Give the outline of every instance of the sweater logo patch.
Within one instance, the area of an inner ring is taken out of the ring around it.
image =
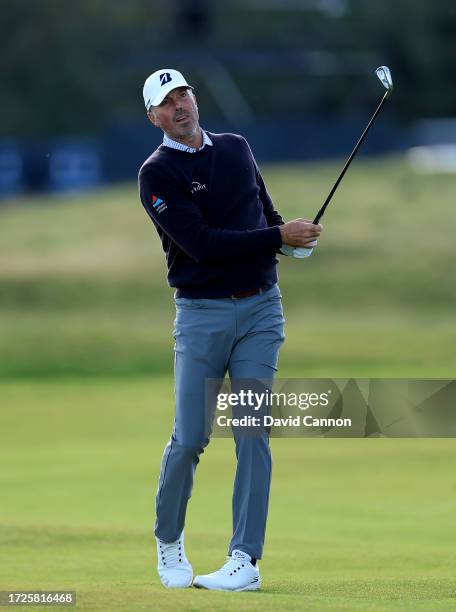
[[[192,184],[191,193],[193,194],[199,191],[206,190],[207,192],[207,189],[206,184],[202,184],[196,181],[193,181]]]
[[[160,213],[164,211],[167,207],[165,202],[160,198],[154,195],[152,195],[152,204],[157,213]]]

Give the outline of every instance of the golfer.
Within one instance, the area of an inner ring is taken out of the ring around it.
[[[238,436],[235,441],[237,462],[232,503],[233,529],[226,562],[218,571],[193,578],[193,571],[184,549],[184,523],[196,467],[209,438],[206,426],[205,379],[223,379],[227,371],[231,379],[273,379],[277,366],[279,349],[284,340],[284,322],[280,291],[277,284],[276,257],[283,245],[307,247],[320,235],[322,227],[301,218],[285,224],[274,207],[247,141],[241,135],[217,134],[200,129],[197,99],[182,73],[172,69],[161,69],[149,76],[142,88],[148,119],[164,133],[163,142],[143,164],[138,175],[141,201],[157,230],[166,256],[169,285],[175,288],[176,319],[173,335],[175,339],[175,416],[172,434],[163,456],[156,500],[155,532],[158,556],[158,573],[164,586],[178,588],[193,586],[209,589],[236,591],[257,590],[260,586],[258,563],[263,551],[271,475],[271,456],[267,432],[259,436]]]

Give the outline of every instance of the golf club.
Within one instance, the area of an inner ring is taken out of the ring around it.
[[[393,89],[393,84],[390,69],[386,66],[381,66],[374,71],[386,89],[386,91],[382,99],[353,150],[334,185],[331,190],[322,206],[313,220],[313,224],[318,224],[348,168],[380,111],[384,103],[391,93]],[[294,248],[292,253],[294,257],[299,258],[309,257],[314,249],[313,248]]]

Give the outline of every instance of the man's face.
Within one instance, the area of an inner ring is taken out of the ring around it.
[[[192,137],[197,131],[199,127],[199,118],[198,109],[195,97],[190,89],[184,87],[180,87],[169,92],[160,105],[152,107],[148,114],[150,121],[157,127],[163,130],[170,138],[175,139]]]

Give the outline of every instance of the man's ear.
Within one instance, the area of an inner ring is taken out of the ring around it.
[[[160,126],[159,120],[158,119],[154,111],[153,110],[149,110],[147,113],[148,118],[154,126],[159,128]]]
[[[190,90],[190,92],[194,100],[195,105],[198,110],[198,105],[196,97],[193,91],[194,90]]]

